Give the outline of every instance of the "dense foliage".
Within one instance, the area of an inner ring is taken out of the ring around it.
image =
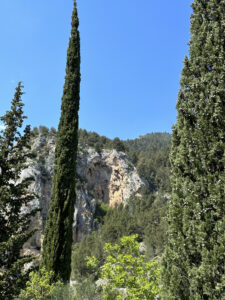
[[[102,284],[103,298],[107,300],[113,300],[115,299],[120,300],[124,299],[131,300],[154,300],[156,296],[160,294],[159,285],[159,277],[160,272],[158,260],[146,261],[146,256],[140,253],[140,245],[136,240],[138,235],[134,235],[130,236],[125,236],[121,238],[118,244],[105,243],[104,250],[105,259],[102,267],[99,266],[99,262],[95,256],[89,257],[87,265],[94,269],[99,273],[99,277],[103,280]]]
[[[128,148],[128,153],[133,163],[137,168],[139,175],[149,183],[149,187],[151,192],[162,190],[164,192],[170,192],[170,172],[169,157],[170,145],[171,137],[169,133],[150,133],[133,140],[128,140],[124,142],[126,147]]]
[[[96,286],[93,281],[87,279],[82,281],[81,283],[66,284],[66,285],[59,281],[53,283],[54,275],[53,271],[47,272],[43,267],[37,272],[31,272],[29,276],[29,281],[26,282],[26,286],[20,293],[16,300],[83,300],[81,299],[88,300],[102,300],[101,292],[97,292]]]
[[[170,182],[170,176],[169,153],[169,145],[162,148],[144,152],[140,151],[138,152],[136,166],[139,176],[144,179],[148,182],[150,191],[153,192],[160,190],[161,191],[169,193],[171,191]],[[131,157],[135,152],[131,153]]]
[[[32,272],[28,275],[30,280],[26,282],[26,288],[20,292],[20,294],[17,300],[52,300],[57,298],[53,296],[58,292],[59,288],[63,288],[63,284],[59,281],[54,284],[52,284],[53,275],[53,271],[48,272],[43,268],[38,272]]]
[[[193,11],[191,18],[191,35],[189,57],[185,58],[177,104],[178,115],[177,122],[173,129],[171,157],[172,171],[172,195],[169,207],[169,240],[163,260],[163,281],[165,288],[165,299],[211,299],[225,299],[225,200],[224,196],[225,178],[225,98],[225,4],[225,0],[195,0],[192,5]]]
[[[74,245],[72,257],[72,278],[79,279],[93,275],[86,265],[86,256],[94,256],[99,260],[100,264],[103,264],[104,258],[103,250],[105,243],[115,243],[119,241],[119,239],[126,235],[138,234],[138,241],[141,242],[143,241],[146,249],[146,256],[150,259],[162,253],[166,240],[166,234],[167,224],[165,216],[167,208],[166,201],[167,201],[163,196],[143,195],[143,198],[132,197],[126,206],[121,205],[114,208],[109,208],[105,211],[105,215],[101,221],[97,232],[93,232],[90,236],[86,236],[81,242]]]
[[[0,228],[1,232],[0,237],[0,299],[9,300],[19,293],[20,289],[24,286],[30,270],[29,268],[24,269],[25,264],[31,262],[33,258],[22,254],[23,245],[33,235],[34,231],[29,231],[29,227],[31,219],[36,213],[37,209],[29,209],[30,202],[35,198],[34,192],[30,192],[28,188],[33,178],[20,178],[21,172],[28,167],[27,160],[33,156],[30,150],[30,140],[31,136],[30,127],[26,126],[22,135],[21,130],[25,117],[23,114],[23,104],[21,98],[23,85],[19,82],[13,99],[11,103],[11,110],[6,112],[6,114],[0,118],[6,128],[0,133]]]
[[[72,16],[72,26],[67,55],[67,60],[65,81],[62,100],[61,113],[56,142],[54,169],[53,183],[50,206],[47,219],[43,244],[42,265],[49,271],[53,270],[55,278],[59,279],[65,282],[69,281],[71,269],[72,228],[75,203],[75,190],[76,164],[78,137],[78,115],[80,95],[80,38],[78,29],[79,23],[77,12],[76,2],[74,0],[74,8]]]
[[[104,149],[114,149],[118,151],[126,151],[126,148],[124,142],[117,137],[112,140],[104,136],[101,136],[95,132],[89,132],[85,130],[79,129],[79,148],[82,149],[86,148],[87,147],[91,147],[95,148],[96,151],[100,153]]]
[[[125,143],[129,148],[129,149],[139,151],[145,152],[149,151],[156,150],[169,146],[171,141],[171,137],[169,133],[165,133],[158,132],[154,133],[149,133],[138,138],[132,140],[130,139],[126,140]]]

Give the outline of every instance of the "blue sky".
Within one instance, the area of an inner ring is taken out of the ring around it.
[[[170,132],[172,124],[176,121],[176,111],[175,107],[184,57],[188,52],[189,30],[191,9],[189,0],[77,0],[80,20],[81,48],[81,75],[82,73],[80,112],[80,127],[113,138],[118,136],[122,139],[133,138],[151,132],[165,131]],[[37,1],[25,0],[1,0],[0,25],[1,46],[0,51],[0,80],[1,84],[0,95],[0,115],[4,114],[9,107],[18,81],[23,81],[26,93],[23,97],[25,104],[25,112],[28,117],[27,123],[33,126],[45,125],[49,127],[53,126],[57,128],[59,120],[61,99],[65,73],[66,53],[70,31],[71,16],[73,4],[73,0],[41,0]]]

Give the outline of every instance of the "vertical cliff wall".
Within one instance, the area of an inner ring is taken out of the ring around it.
[[[79,152],[77,166],[77,184],[76,189],[77,197],[74,218],[74,241],[80,241],[86,235],[91,233],[96,227],[94,216],[97,201],[101,201],[108,204],[113,207],[117,204],[125,203],[133,193],[137,193],[145,183],[139,176],[135,168],[130,161],[128,156],[124,153],[113,150],[103,150],[101,154],[97,153],[93,148],[87,148]],[[35,251],[40,251],[46,218],[49,207],[51,188],[51,181],[53,173],[53,169],[55,145],[55,136],[45,135],[40,135],[33,139],[32,144],[32,149],[36,156],[34,160],[29,160],[27,169],[22,172],[21,177],[34,176],[35,180],[31,185],[31,189],[35,191],[39,197],[30,204],[30,208],[35,206],[41,208],[41,212],[35,217],[32,223],[32,227],[37,227],[40,229],[25,247]]]

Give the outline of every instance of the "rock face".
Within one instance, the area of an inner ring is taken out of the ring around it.
[[[76,203],[74,217],[74,242],[80,241],[85,235],[89,234],[96,229],[96,225],[94,217],[97,202],[101,201],[112,206],[126,202],[132,194],[137,193],[145,183],[139,176],[136,170],[125,153],[112,150],[104,150],[99,154],[93,148],[88,148],[78,152],[77,171],[78,180],[76,188]],[[21,177],[34,176],[35,180],[30,187],[39,195],[39,199],[34,200],[29,207],[37,207],[41,208],[41,212],[35,217],[31,226],[41,228],[28,243],[25,247],[35,251],[40,250],[43,237],[43,233],[50,202],[51,183],[53,171],[55,144],[55,136],[48,136],[40,135],[32,141],[32,149],[36,154],[36,158],[28,162],[28,168],[22,172]]]
[[[93,195],[95,199],[99,199],[113,207],[117,204],[125,203],[133,193],[137,192],[144,183],[140,178],[136,171],[136,170],[129,160],[128,156],[122,152],[118,152],[115,150],[104,150],[100,155],[93,149],[88,149],[87,151],[78,155],[78,161],[77,170],[78,176],[82,178],[87,181],[89,188]]]

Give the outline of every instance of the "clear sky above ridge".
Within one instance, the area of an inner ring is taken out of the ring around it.
[[[77,0],[80,23],[81,45],[81,73],[82,77],[80,111],[80,127],[113,138],[118,136],[122,139],[133,138],[151,132],[165,131],[170,132],[172,124],[176,121],[176,104],[180,75],[183,65],[184,56],[188,53],[188,47],[191,7],[191,0]],[[33,126],[43,125],[57,128],[60,115],[60,106],[65,74],[66,54],[70,32],[70,26],[73,4],[73,0],[41,0],[37,1],[27,0],[1,0],[0,19],[0,34],[1,38],[0,59],[0,115],[4,114],[9,107],[18,81],[23,81],[25,94],[23,98],[25,105],[24,111],[28,117],[27,123]]]

